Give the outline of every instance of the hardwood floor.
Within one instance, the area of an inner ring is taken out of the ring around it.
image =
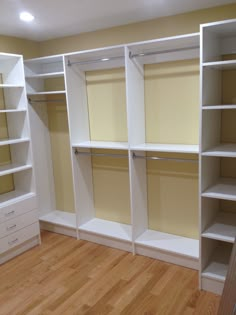
[[[172,315],[188,315],[197,314],[208,315],[217,313],[220,297],[213,294],[198,290],[198,273],[192,270],[162,262],[146,257],[140,256],[84,241],[78,241],[69,237],[47,232],[42,232],[42,245],[35,248],[8,262],[0,267],[0,315],[20,315],[24,314],[31,315],[39,314],[50,315],[107,315],[123,314],[132,315],[151,315],[155,314]]]

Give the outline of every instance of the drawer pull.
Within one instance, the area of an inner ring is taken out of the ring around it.
[[[6,217],[13,215],[15,212],[15,210],[13,210],[5,214]]]
[[[12,245],[16,243],[17,241],[18,243],[18,238],[15,239],[7,243],[10,245]]]
[[[14,225],[7,227],[7,231],[11,230],[15,228],[16,228],[17,225],[15,223]]]

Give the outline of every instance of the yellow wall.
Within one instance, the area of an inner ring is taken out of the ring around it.
[[[145,98],[146,120],[146,142],[157,143],[188,144],[198,144],[199,133],[198,128],[199,124],[199,60],[187,60],[185,61],[178,61],[145,66]]]
[[[91,140],[104,141],[121,141],[128,142],[127,127],[126,102],[125,75],[125,69],[122,68],[108,70],[87,72],[86,75],[87,92],[90,127],[90,134]]]
[[[161,18],[138,23],[131,24],[93,32],[79,34],[74,36],[71,36],[40,42],[40,54],[44,56],[75,51],[95,48],[146,40],[195,32],[199,32],[199,24],[228,19],[236,18],[236,4],[230,4],[232,5],[221,6],[213,8],[196,11],[179,15]]]
[[[92,157],[93,176],[94,204],[96,211],[96,217],[103,219],[129,224],[131,223],[130,199],[129,194],[129,180],[128,159],[107,157]],[[118,151],[106,150],[106,152],[120,154],[127,154],[127,151]],[[105,153],[101,150],[95,150],[92,152]]]
[[[68,119],[66,105],[65,103],[58,102],[56,103],[48,103],[47,111],[48,113],[48,122],[50,133],[51,149],[53,165],[54,182],[55,188],[56,205],[56,209],[69,212],[74,212],[73,182],[72,181],[72,172],[70,156],[70,146],[68,130]],[[54,99],[59,99],[58,96],[54,96]],[[62,96],[59,98],[62,99]]]
[[[148,201],[148,218],[149,228],[151,229],[192,238],[198,238],[198,163],[183,163],[172,161],[148,161],[147,164]],[[157,156],[175,158],[183,158],[197,159],[197,155],[189,155],[173,154],[159,153]],[[153,152],[151,155],[154,156]]]
[[[39,49],[40,45],[39,42],[13,37],[0,35],[0,51],[3,52],[8,53],[19,54],[23,55],[26,59],[37,57],[39,56]]]

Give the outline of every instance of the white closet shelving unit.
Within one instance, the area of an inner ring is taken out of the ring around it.
[[[72,158],[74,181],[74,187],[75,201],[78,219],[78,230],[80,238],[125,250],[132,251],[132,233],[131,224],[126,224],[110,220],[103,219],[96,216],[95,202],[93,180],[94,182],[93,165],[93,155],[105,157],[106,155],[115,159],[121,157],[126,159],[128,164],[128,141],[111,141],[108,134],[103,140],[94,140],[91,135],[91,126],[89,118],[89,109],[86,76],[90,71],[118,69],[125,67],[125,53],[124,46],[118,46],[109,48],[87,51],[65,55],[66,73],[66,85],[68,101],[69,121],[72,149]],[[127,127],[127,122],[122,120],[118,122]],[[98,152],[92,149],[101,150]],[[127,171],[127,181],[128,179],[128,169]],[[130,208],[126,210],[130,213]]]
[[[31,147],[31,140],[25,86],[23,64],[23,57],[18,55],[0,53],[0,70],[1,78],[0,91],[1,95],[0,100],[0,119],[3,124],[2,131],[6,130],[0,139],[1,162],[0,169],[0,186],[4,188],[4,184],[10,176],[11,186],[8,191],[2,190],[4,192],[0,196],[0,264],[41,242],[39,228],[33,166]]]
[[[177,143],[146,143],[144,88],[144,65],[180,60],[199,58],[199,34],[186,35],[133,44],[126,46],[117,46],[104,49],[99,49],[69,54],[65,55],[66,75],[66,87],[68,100],[69,122],[72,147],[73,165],[76,206],[78,218],[78,229],[80,238],[128,250],[145,255],[197,269],[199,256],[198,240],[186,237],[155,231],[148,228],[147,189],[146,159],[133,159],[133,154],[144,156],[149,153],[176,154],[176,160],[183,159],[188,161],[181,161],[187,164],[194,154],[194,162],[197,162],[198,145]],[[89,71],[119,68],[125,66],[126,89],[128,142],[94,141],[91,137],[91,128],[89,119],[88,100],[86,85],[86,74]],[[122,155],[129,155],[129,174],[132,223],[128,225],[98,218],[94,206],[93,176],[92,159],[90,154],[97,154],[93,149],[103,149],[102,154],[109,155],[110,149],[114,158],[120,153],[113,150],[122,150]]]
[[[201,110],[202,121],[201,132],[201,164],[200,172],[201,180],[200,190],[201,218],[201,265],[200,274],[201,288],[210,291],[221,294],[223,288],[228,266],[233,243],[236,235],[236,175],[235,171],[236,161],[236,95],[235,84],[236,74],[235,70],[236,60],[236,19],[223,22],[205,24],[201,26],[201,43],[202,47],[201,56]]]
[[[48,115],[47,106],[55,106],[66,102],[66,96],[64,80],[64,66],[63,55],[54,56],[31,59],[25,61],[25,72],[27,92],[29,102],[30,118],[32,122],[32,130],[33,148],[35,163],[36,179],[37,177],[36,186],[38,194],[39,204],[40,222],[41,228],[73,236],[76,236],[76,217],[75,213],[58,210],[56,206],[56,201],[54,183],[53,164],[52,160],[50,134],[48,122]]]
[[[192,144],[181,144],[181,138],[179,143],[148,143],[146,134],[147,128],[147,119],[145,123],[146,104],[145,103],[145,65],[156,64],[161,64],[166,62],[193,59],[199,58],[199,34],[188,34],[190,35],[179,36],[132,44],[127,47],[126,54],[127,89],[128,117],[130,153],[131,200],[133,219],[133,241],[135,245],[135,252],[144,255],[196,269],[198,269],[199,253],[199,241],[188,237],[166,233],[162,231],[154,230],[149,227],[148,195],[147,163],[146,159],[156,158],[158,156],[165,160],[170,158],[169,164],[173,163],[172,158],[187,164],[189,159],[197,159],[192,162],[198,162],[198,145]],[[186,89],[183,85],[181,93]],[[186,134],[190,131],[186,127]],[[162,115],[160,111],[157,115]],[[171,157],[167,154],[172,153]]]

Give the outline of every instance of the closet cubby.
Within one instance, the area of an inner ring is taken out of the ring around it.
[[[236,97],[234,84],[236,76],[235,68],[236,62],[235,54],[236,23],[235,19],[223,22],[205,24],[201,26],[201,34],[202,50],[200,58],[201,70],[201,120],[200,175],[201,181],[200,186],[201,234],[201,251],[200,255],[201,259],[201,288],[220,294],[222,293],[233,243],[236,235],[235,207],[236,195],[236,139],[235,135],[236,103]]]
[[[210,291],[217,291],[220,295],[220,291],[219,287],[223,285],[225,280],[232,250],[232,244],[219,241],[213,239],[203,238],[202,243],[203,248],[202,267],[202,281],[205,290]]]
[[[71,164],[64,162],[71,159],[70,142],[68,132],[68,120],[64,76],[64,62],[63,55],[55,55],[57,56],[44,57],[32,59],[25,61],[25,66],[26,84],[29,103],[29,112],[32,123],[32,128],[33,150],[35,163],[36,183],[36,189],[38,194],[39,212],[39,217],[41,228],[67,234],[76,237],[76,218],[74,210]]]
[[[72,147],[85,148],[118,149],[128,149],[127,115],[126,102],[126,88],[125,65],[124,46],[111,48],[101,49],[72,54],[65,57],[66,65],[66,77],[68,96]]]
[[[195,119],[198,114],[198,102],[199,98],[198,89],[199,67],[198,69],[199,47],[199,38],[198,34],[185,35],[155,40],[147,42],[131,44],[127,48],[127,84],[129,88],[127,95],[129,106],[129,139],[132,150],[147,150],[167,152],[175,152],[198,153],[198,120]]]
[[[56,56],[37,58],[25,61],[25,72],[27,92],[28,96],[35,95],[46,95],[61,94],[65,94],[64,74],[63,61],[63,55],[58,55],[60,56]]]
[[[11,174],[20,171],[27,169],[32,167],[32,158],[29,141],[24,141],[26,142],[12,144],[3,146],[1,147],[2,151],[1,150],[0,167],[0,176]]]
[[[236,126],[235,122],[236,116],[236,109],[203,109],[202,118],[202,128],[204,135],[202,139],[202,156],[209,156],[236,157]]]
[[[132,251],[132,239],[131,216],[129,188],[128,150],[91,150],[79,148],[75,150],[75,175],[76,181],[75,185],[78,189],[76,194],[76,198],[78,203],[78,229],[80,238]]]
[[[208,197],[202,199],[202,230],[201,232],[203,237],[231,243],[234,243],[236,232],[236,204],[234,201],[230,201],[221,199],[213,198],[206,198]]]

